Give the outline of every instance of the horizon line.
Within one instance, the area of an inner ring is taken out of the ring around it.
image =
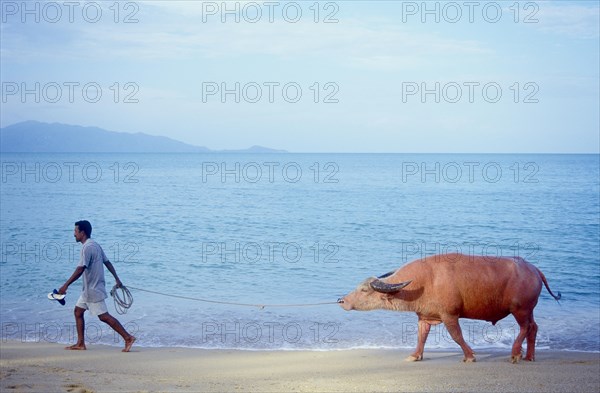
[[[232,148],[216,149],[189,143],[164,135],[155,135],[142,132],[115,131],[106,129],[93,125],[84,125],[56,122],[49,122],[29,119],[17,122],[4,126],[0,127],[0,129],[23,123],[32,122],[46,124],[55,124],[87,128],[95,128],[110,132],[130,134],[131,135],[142,134],[150,136],[167,138],[186,145],[197,148],[204,148],[210,150],[203,152],[97,152],[82,151],[70,152],[12,152],[0,151],[0,153],[31,153],[62,154],[80,153],[83,154],[264,154],[268,155],[279,154],[423,154],[440,155],[444,154],[461,155],[474,155],[479,154],[490,155],[494,154],[499,155],[600,155],[600,150],[592,152],[488,152],[435,152],[413,151],[338,151],[326,151],[322,152],[310,151],[293,151],[281,148],[274,148],[256,144],[246,148]],[[265,148],[271,150],[277,150],[270,152],[244,152],[254,147]]]

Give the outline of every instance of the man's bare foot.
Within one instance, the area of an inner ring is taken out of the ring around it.
[[[65,347],[65,350],[86,350],[86,346],[85,345],[75,344],[74,345]]]
[[[121,351],[124,352],[129,352],[133,344],[136,340],[136,337],[132,336],[131,336],[126,340],[125,341],[125,348]]]

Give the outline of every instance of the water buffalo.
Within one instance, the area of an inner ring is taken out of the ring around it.
[[[474,352],[464,340],[459,323],[459,318],[465,318],[489,321],[494,324],[512,313],[521,329],[512,347],[511,361],[516,364],[522,357],[522,343],[527,337],[527,352],[524,360],[534,361],[535,355],[535,343],[538,327],[534,320],[533,311],[537,303],[543,283],[550,294],[558,301],[561,296],[560,292],[554,295],[548,285],[546,278],[538,268],[519,257],[489,257],[458,254],[445,254],[431,256],[410,262],[397,270],[376,278],[372,276],[359,285],[355,290],[339,300],[340,306],[346,310],[356,310],[365,311],[377,309],[384,309],[396,311],[414,311],[418,317],[418,343],[415,352],[405,360],[412,361],[422,360],[424,347],[431,325],[444,323],[450,335],[463,350],[465,362],[475,362]]]

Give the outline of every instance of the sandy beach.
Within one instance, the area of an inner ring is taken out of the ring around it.
[[[63,345],[52,343],[25,343],[9,341],[1,344],[0,387],[2,392],[285,392],[545,392],[598,392],[600,388],[600,354],[593,353],[538,351],[536,362],[508,363],[509,353],[479,352],[477,363],[463,364],[461,351],[447,352],[426,352],[424,362],[408,363],[402,360],[410,353],[400,350],[356,350],[323,352],[295,351],[257,351],[209,350],[178,348],[148,348],[134,347],[131,353],[121,353],[118,347],[90,345],[87,351],[65,351]]]

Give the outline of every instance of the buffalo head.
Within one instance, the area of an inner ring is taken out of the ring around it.
[[[381,278],[387,277],[393,274],[393,272],[377,278],[373,277],[369,278],[363,282],[353,291],[342,298],[338,299],[340,306],[347,311],[352,310],[366,311],[375,309],[386,308],[386,300],[388,296],[396,293],[411,283],[411,280],[398,283],[392,283],[384,282]]]

